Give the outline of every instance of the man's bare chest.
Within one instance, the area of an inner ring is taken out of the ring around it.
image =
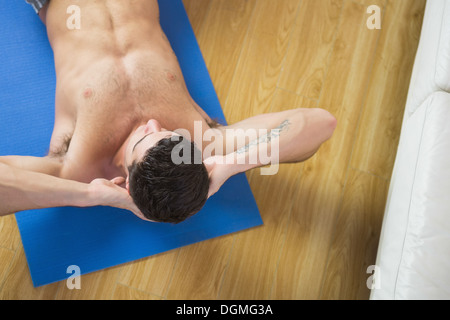
[[[190,114],[194,112],[181,72],[178,67],[167,63],[158,63],[158,59],[154,57],[135,59],[131,58],[118,61],[112,59],[90,64],[89,68],[84,72],[69,70],[58,78],[56,94],[56,110],[55,125],[50,149],[62,153],[71,151],[73,144],[79,140],[83,141],[84,153],[91,154],[93,158],[104,157],[112,157],[117,149],[130,134],[130,130],[136,123],[154,118],[167,127],[183,126],[183,114]]]

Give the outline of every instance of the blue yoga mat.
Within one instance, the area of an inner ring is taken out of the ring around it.
[[[241,174],[230,178],[216,195],[210,198],[200,213],[178,225],[150,223],[143,221],[126,211],[107,207],[81,208],[58,208],[34,210],[17,213],[16,217],[34,286],[39,286],[66,279],[71,275],[67,273],[68,266],[77,265],[83,274],[92,272],[223,235],[261,225],[262,221],[255,201],[245,175]],[[45,28],[29,5],[23,1],[2,1],[0,19],[0,155],[20,155],[43,156],[47,153],[54,122],[54,99],[56,82],[52,51],[48,42]],[[213,118],[226,122],[207,69],[181,0],[160,0],[161,24],[178,57],[189,91],[196,102]]]

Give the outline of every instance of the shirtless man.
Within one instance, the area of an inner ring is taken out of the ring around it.
[[[48,155],[42,158],[9,156],[0,157],[0,215],[28,209],[62,206],[90,206],[103,205],[128,209],[141,218],[149,221],[178,223],[199,211],[206,201],[232,175],[265,165],[259,162],[234,161],[239,158],[247,159],[262,146],[267,147],[272,139],[279,139],[278,162],[283,163],[299,162],[310,158],[326,140],[330,138],[336,126],[336,119],[324,109],[296,109],[253,117],[228,126],[217,125],[189,95],[176,57],[159,24],[159,8],[156,0],[119,1],[115,0],[27,0],[36,10],[47,28],[48,36],[54,55],[57,80],[55,98],[55,122]],[[170,160],[170,153],[182,143],[188,143],[193,157],[214,143],[214,152],[206,157],[201,153],[203,161],[179,165]],[[227,129],[278,129],[277,133],[258,136],[255,140],[235,143],[236,136],[225,134]],[[178,132],[182,129],[193,137],[195,123],[201,124],[202,134],[210,130],[213,139],[195,144]],[[80,10],[82,21],[81,29],[67,28],[67,7],[75,4]]]

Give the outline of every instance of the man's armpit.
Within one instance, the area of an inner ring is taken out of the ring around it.
[[[69,149],[72,136],[71,134],[66,134],[58,137],[53,141],[51,143],[50,148],[48,152],[48,157],[53,158],[60,158],[64,157]]]

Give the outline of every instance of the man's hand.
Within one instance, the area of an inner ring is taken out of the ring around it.
[[[228,164],[226,164],[226,156],[213,156],[204,160],[204,164],[208,172],[210,180],[209,192],[208,193],[208,198],[217,192],[220,188],[225,182],[229,178],[233,175],[237,173],[232,170],[234,168]]]
[[[89,185],[89,195],[94,206],[95,205],[115,207],[132,211],[136,215],[142,219],[147,220],[140,211],[134,203],[126,188],[119,186],[125,183],[125,178],[121,177],[118,177],[111,180],[101,179],[96,179],[92,181]]]

